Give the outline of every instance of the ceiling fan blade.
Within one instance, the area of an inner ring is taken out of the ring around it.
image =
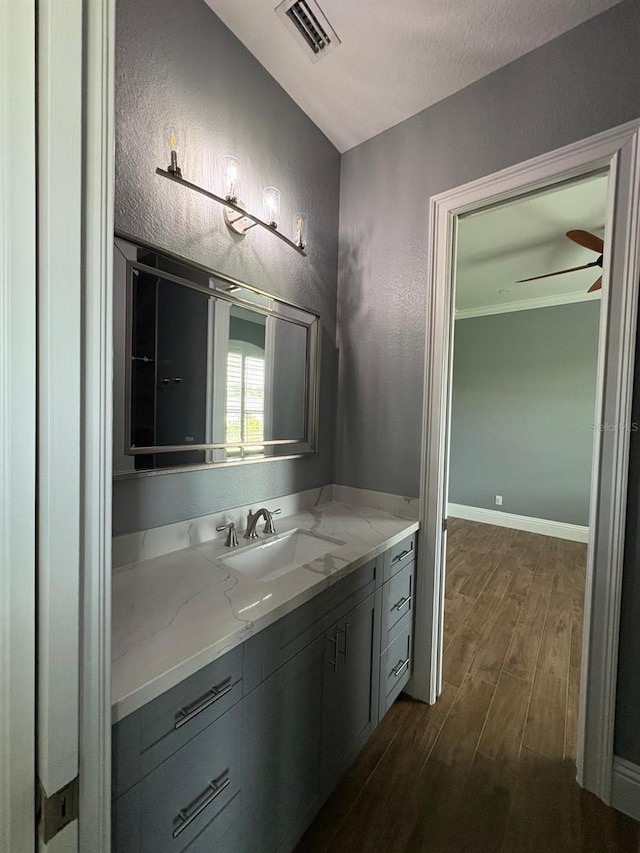
[[[588,293],[591,293],[601,289],[602,287],[602,276],[600,276],[598,280],[589,288]]]
[[[598,260],[590,263],[580,266],[537,276],[518,281],[515,283],[523,283],[559,275],[590,268],[599,265]]]
[[[569,239],[581,246],[592,250],[600,254],[603,254],[604,245],[604,241],[599,237],[583,230],[571,230],[565,233]]]

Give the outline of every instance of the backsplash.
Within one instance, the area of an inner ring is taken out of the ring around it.
[[[158,527],[126,534],[114,537],[112,545],[113,567],[114,571],[122,571],[134,563],[150,559],[224,536],[215,529],[233,521],[236,525],[239,535],[244,531],[249,510],[256,510],[262,505],[259,500],[249,504],[224,509],[208,515]],[[274,519],[277,530],[278,518],[290,516],[309,508],[333,501],[361,506],[379,510],[401,517],[414,520],[419,516],[418,499],[331,484],[326,486],[269,499],[267,509],[281,509],[281,514]],[[247,544],[241,539],[239,544]]]

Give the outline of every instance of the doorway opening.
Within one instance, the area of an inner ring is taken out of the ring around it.
[[[455,249],[463,216],[599,174],[607,175],[607,198],[602,259],[600,330],[591,493],[589,508],[583,654],[580,672],[580,695],[576,742],[576,774],[579,784],[609,804],[617,795],[613,783],[621,771],[613,758],[620,609],[625,537],[627,490],[640,261],[640,149],[639,122],[629,123],[432,197],[429,243],[429,284],[421,488],[421,544],[417,574],[417,587],[414,670],[410,691],[413,696],[433,704],[442,691],[447,529],[450,374],[452,365]],[[535,277],[528,268],[519,278]],[[556,271],[547,267],[540,274]]]
[[[448,524],[444,605],[443,680],[449,689],[471,694],[477,702],[478,751],[487,757],[513,766],[533,758],[576,761],[590,498],[592,491],[599,384],[601,277],[609,176],[600,172],[460,216],[457,228],[452,283],[450,406],[446,488]]]

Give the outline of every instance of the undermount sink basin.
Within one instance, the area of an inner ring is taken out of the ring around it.
[[[266,581],[275,579],[339,548],[344,542],[300,529],[294,529],[239,549],[229,555],[219,558],[219,562],[229,569],[255,579]]]

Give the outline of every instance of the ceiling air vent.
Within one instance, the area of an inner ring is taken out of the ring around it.
[[[340,39],[315,0],[284,0],[276,8],[276,12],[294,35],[296,39],[312,62],[317,62],[322,58],[333,48],[340,44]]]

